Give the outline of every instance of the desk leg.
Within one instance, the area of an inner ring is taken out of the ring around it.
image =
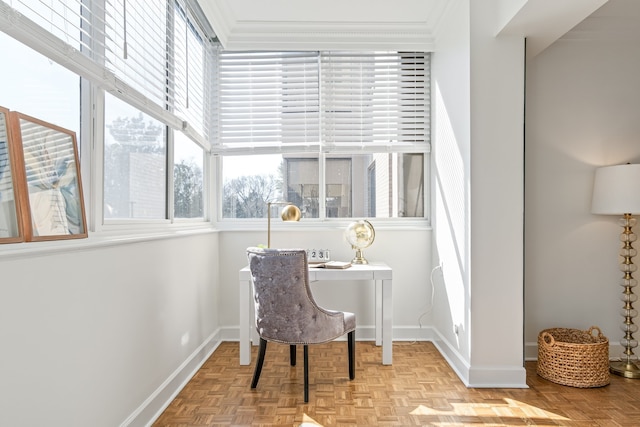
[[[383,280],[382,285],[382,361],[383,365],[390,365],[392,364],[393,326],[392,322],[393,318],[392,284],[392,280]]]
[[[239,300],[239,343],[240,365],[249,365],[251,360],[251,350],[250,327],[250,315],[252,308],[251,304],[250,285],[251,285],[250,281],[245,281],[240,281]]]

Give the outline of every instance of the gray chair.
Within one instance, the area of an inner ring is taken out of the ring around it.
[[[356,319],[354,313],[327,310],[318,306],[313,298],[309,285],[306,250],[300,249],[269,249],[250,247],[247,252],[254,293],[256,326],[260,339],[260,345],[251,388],[256,388],[263,365],[267,342],[271,341],[290,345],[290,365],[296,366],[296,345],[304,345],[304,401],[308,403],[308,345],[330,342],[347,333],[349,373],[350,380],[355,379],[355,339]]]

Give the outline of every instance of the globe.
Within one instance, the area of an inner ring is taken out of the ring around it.
[[[373,242],[375,238],[375,231],[373,226],[368,220],[361,220],[350,223],[345,230],[345,238],[356,252],[354,259],[352,260],[352,264],[368,264],[368,261],[364,258],[362,250],[370,246]]]

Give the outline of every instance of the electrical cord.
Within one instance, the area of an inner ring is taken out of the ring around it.
[[[422,328],[422,318],[431,312],[434,306],[435,288],[433,277],[434,273],[439,269],[442,270],[442,263],[440,263],[440,264],[433,268],[430,274],[431,294],[431,299],[430,304],[427,308],[425,312],[424,312],[419,316],[418,321],[420,328]]]

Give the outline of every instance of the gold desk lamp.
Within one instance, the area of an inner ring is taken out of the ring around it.
[[[271,205],[285,205],[281,212],[281,219],[284,221],[299,221],[301,217],[301,212],[299,208],[293,204],[289,202],[268,202],[267,205],[268,231],[268,237],[267,248],[270,248],[271,222]]]
[[[634,353],[634,348],[638,346],[638,342],[632,335],[638,331],[638,326],[634,324],[634,318],[638,315],[632,304],[638,299],[632,290],[637,284],[637,280],[632,277],[637,268],[632,261],[637,253],[632,244],[638,237],[631,231],[637,220],[631,215],[640,213],[640,164],[627,164],[597,168],[595,175],[594,186],[591,212],[595,214],[622,215],[619,223],[623,228],[620,238],[622,245],[619,253],[622,258],[620,269],[623,275],[619,283],[623,288],[621,299],[624,305],[620,312],[624,320],[621,326],[624,336],[619,343],[624,349],[621,360],[610,362],[610,372],[628,378],[640,378],[640,368],[638,364],[638,358]]]

